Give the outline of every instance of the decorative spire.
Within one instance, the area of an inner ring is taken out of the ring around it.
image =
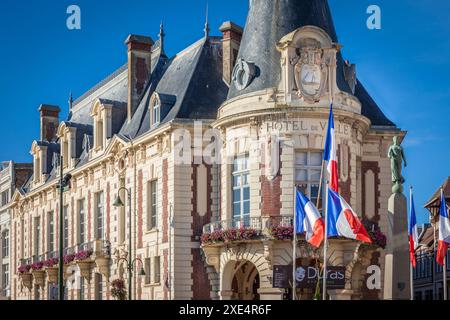
[[[165,35],[163,21],[161,21],[160,28],[159,37],[160,43],[160,47],[161,53],[164,53],[164,40],[166,33]]]
[[[210,31],[209,22],[209,5],[208,0],[207,0],[206,5],[206,19],[204,33],[205,31],[205,38],[208,38],[209,36]]]
[[[72,110],[73,104],[73,97],[72,92],[70,92],[69,97],[69,102],[68,100],[69,106],[69,110]]]

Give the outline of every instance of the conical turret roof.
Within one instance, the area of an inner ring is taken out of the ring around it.
[[[310,25],[319,27],[328,33],[333,42],[338,43],[338,39],[327,0],[250,0],[250,7],[238,57],[255,64],[256,70],[256,75],[252,82],[244,89],[240,91],[232,81],[227,99],[232,99],[247,94],[265,89],[278,87],[281,78],[280,53],[277,49],[277,44],[284,36],[301,27]],[[373,100],[363,96],[366,104],[363,108],[363,114],[375,114],[373,124],[391,126],[395,125],[386,118]],[[337,84],[340,90],[354,95],[344,76],[344,61],[340,52],[337,56]]]

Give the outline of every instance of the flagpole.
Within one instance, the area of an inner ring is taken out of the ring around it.
[[[293,253],[292,257],[293,261],[292,286],[292,300],[297,300],[296,297],[296,264],[297,234],[297,216],[296,207],[297,205],[296,200],[297,186],[295,186],[294,189],[294,207],[293,211],[294,215],[293,224]]]
[[[319,210],[320,205],[321,195],[322,194],[323,180],[325,168],[325,162],[323,159],[322,161],[321,173],[320,178],[319,185],[318,196],[316,206]]]
[[[448,250],[446,250],[444,258],[443,275],[443,296],[445,301],[449,300],[448,299],[447,294],[447,258]],[[441,202],[443,198],[444,200],[444,194],[442,186],[441,188]],[[442,219],[442,216],[440,216],[439,219]],[[444,201],[445,203],[445,200]]]
[[[414,283],[413,270],[414,272],[412,261],[410,261],[410,300],[414,300]],[[412,214],[413,199],[412,201],[413,192],[413,188],[411,185],[410,190],[410,211]],[[412,219],[412,215],[410,215],[410,219]],[[409,225],[408,228],[409,230]],[[415,252],[414,253],[415,255]]]
[[[325,219],[324,223],[325,227],[324,252],[323,276],[322,278],[323,284],[323,301],[327,300],[327,261],[328,233],[328,204],[329,186],[330,185],[326,184],[326,189],[325,210]]]

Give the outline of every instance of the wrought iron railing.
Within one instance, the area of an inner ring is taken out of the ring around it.
[[[203,227],[203,234],[212,233],[218,231],[223,231],[238,228],[249,228],[254,229],[258,231],[262,231],[266,228],[277,227],[289,227],[293,225],[293,216],[279,216],[275,217],[241,217],[230,220],[224,220],[215,222],[208,224]]]

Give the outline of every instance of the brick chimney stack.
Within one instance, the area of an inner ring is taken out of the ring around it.
[[[149,80],[151,69],[151,54],[154,41],[149,37],[137,35],[129,35],[125,42],[128,48],[128,109],[127,116],[129,122],[136,111],[140,99]]]
[[[59,124],[59,118],[60,108],[57,106],[42,104],[38,110],[40,113],[40,141],[46,141],[50,142],[55,140],[57,131]]]
[[[231,84],[232,73],[237,59],[241,41],[243,32],[243,28],[230,21],[226,21],[228,22],[224,22],[220,28],[220,30],[223,34],[222,44],[223,46],[223,77],[227,84]]]

